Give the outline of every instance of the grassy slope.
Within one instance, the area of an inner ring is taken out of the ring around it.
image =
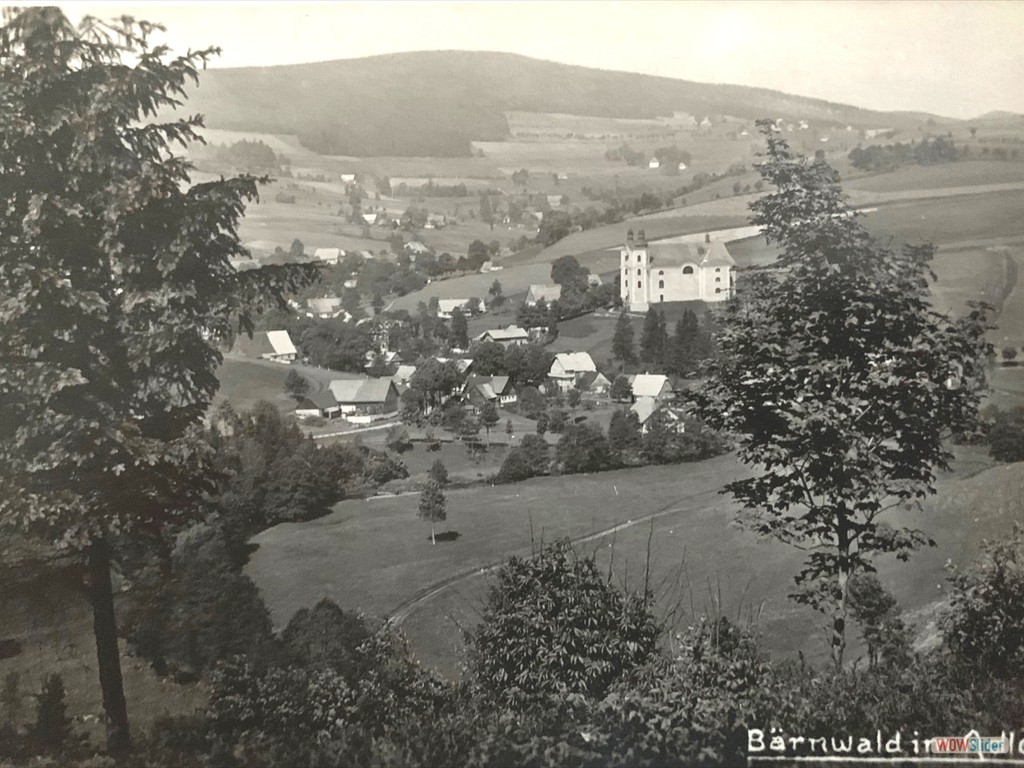
[[[719,609],[732,614],[763,606],[762,626],[771,650],[787,655],[799,649],[816,656],[824,647],[811,629],[817,622],[814,615],[785,599],[801,558],[798,552],[735,528],[733,503],[718,493],[723,484],[743,472],[731,455],[696,464],[534,480],[510,486],[480,487],[450,493],[447,528],[462,534],[456,541],[430,546],[427,527],[416,520],[417,495],[339,504],[332,515],[311,523],[282,525],[262,533],[255,540],[260,546],[249,567],[279,624],[294,611],[326,595],[347,607],[385,615],[428,586],[458,574],[476,571],[511,554],[530,552],[532,538],[580,537],[657,512],[651,544],[652,584],[659,593],[662,611],[677,607],[684,612]],[[945,559],[963,562],[973,556],[982,538],[996,535],[1024,515],[1018,500],[1024,492],[1024,464],[998,467],[972,477],[990,465],[979,449],[964,449],[956,473],[940,478],[940,494],[920,511],[901,513],[901,522],[926,529],[939,546],[913,556],[909,564],[887,563],[881,573],[907,610],[921,610],[940,598]],[[458,626],[472,622],[489,579],[469,577],[412,611],[405,625],[421,657],[452,672],[460,644]],[[646,522],[584,545],[613,557],[615,574],[635,585],[642,576],[650,526]]]

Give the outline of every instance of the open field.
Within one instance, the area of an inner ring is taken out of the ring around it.
[[[453,674],[460,645],[459,625],[471,624],[489,579],[472,576],[511,555],[529,553],[533,542],[567,536],[579,539],[624,524],[615,534],[596,538],[584,548],[600,549],[604,563],[614,550],[614,573],[635,586],[642,577],[650,523],[628,524],[655,515],[651,551],[651,583],[660,594],[662,611],[675,606],[686,614],[719,608],[727,613],[762,606],[761,627],[774,654],[790,656],[800,649],[820,659],[826,647],[809,628],[820,623],[813,613],[785,599],[801,557],[799,552],[734,527],[732,501],[718,493],[723,484],[745,472],[730,455],[695,464],[627,470],[591,475],[543,478],[509,486],[479,487],[449,493],[449,521],[440,528],[459,532],[458,539],[431,547],[427,527],[416,520],[416,494],[339,504],[331,515],[310,523],[280,525],[256,536],[259,547],[248,570],[263,592],[277,624],[283,624],[294,611],[327,596],[344,606],[383,616],[400,608],[417,655]],[[993,468],[981,449],[960,449],[955,472],[939,479],[939,496],[920,510],[900,512],[900,522],[925,528],[939,546],[914,555],[908,564],[884,563],[881,575],[908,611],[926,611],[941,596],[946,558],[962,564],[974,555],[982,538],[997,535],[1024,515],[1019,499],[1024,493],[1024,463]],[[409,599],[432,591],[430,586],[454,579],[454,584],[418,604]]]
[[[844,189],[868,192],[883,192],[945,188],[1018,182],[1024,181],[1024,163],[1016,162],[981,161],[962,161],[938,165],[905,167],[891,172],[843,180]]]
[[[268,361],[248,359],[233,354],[226,356],[217,372],[220,388],[215,398],[215,405],[226,400],[238,411],[249,409],[261,399],[270,402],[287,414],[294,410],[295,401],[284,392],[284,382],[289,370],[296,370],[310,381],[314,390],[323,389],[333,379],[356,378],[357,374],[347,373],[297,364],[285,365]]]

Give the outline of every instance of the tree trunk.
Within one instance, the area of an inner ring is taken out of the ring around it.
[[[89,592],[92,605],[98,665],[103,704],[106,716],[107,748],[110,754],[122,754],[130,749],[131,741],[120,661],[111,577],[111,561],[109,544],[104,540],[97,540],[88,549]]]
[[[840,521],[837,538],[838,557],[837,562],[838,570],[837,577],[839,592],[839,601],[834,613],[833,621],[832,656],[837,670],[842,669],[844,652],[846,646],[845,631],[848,608],[848,588],[850,565],[849,553],[850,543],[847,529],[843,521]]]
[[[433,523],[432,524],[431,528],[432,540],[432,545],[436,545],[435,527]]]

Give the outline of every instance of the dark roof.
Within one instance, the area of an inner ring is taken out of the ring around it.
[[[319,390],[321,391],[312,392],[301,398],[300,404],[311,404],[321,410],[325,410],[337,408],[338,404],[334,396],[330,390]]]

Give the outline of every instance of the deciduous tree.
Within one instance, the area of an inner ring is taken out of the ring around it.
[[[418,510],[419,517],[431,524],[431,532],[432,544],[436,545],[436,534],[435,529],[436,523],[446,520],[446,499],[442,489],[437,483],[431,480],[422,491],[419,501]]]
[[[266,305],[288,306],[283,298],[318,274],[314,266],[271,267],[236,273],[228,258],[248,255],[236,233],[246,202],[257,198],[257,178],[241,177],[190,185],[188,163],[171,152],[171,144],[197,141],[198,116],[153,124],[156,111],[176,106],[214,49],[174,56],[149,41],[155,26],[125,18],[107,24],[87,17],[75,27],[57,8],[22,8],[10,13],[0,31],[0,165],[4,204],[0,217],[0,324],[0,523],[42,536],[57,548],[85,553],[109,750],[122,753],[131,744],[119,656],[111,574],[114,537],[163,530],[195,512],[199,495],[211,489],[212,450],[201,439],[201,422],[217,388],[218,344],[237,328],[252,329],[251,311]]]
[[[744,519],[759,532],[810,551],[793,597],[831,616],[833,659],[842,665],[851,575],[872,569],[875,555],[893,554],[902,559],[930,541],[927,534],[886,519],[885,512],[899,505],[913,503],[933,493],[936,471],[947,468],[951,458],[945,439],[973,427],[983,379],[985,307],[972,307],[957,320],[934,311],[927,297],[932,246],[907,247],[895,252],[873,241],[845,202],[836,172],[823,160],[810,161],[793,153],[766,121],[760,125],[768,143],[767,159],[757,170],[775,190],[750,205],[768,241],[781,247],[777,272],[753,277],[744,301],[729,308],[719,339],[720,353],[698,410],[709,427],[738,432],[740,460],[764,471],[726,486],[744,507]]]

